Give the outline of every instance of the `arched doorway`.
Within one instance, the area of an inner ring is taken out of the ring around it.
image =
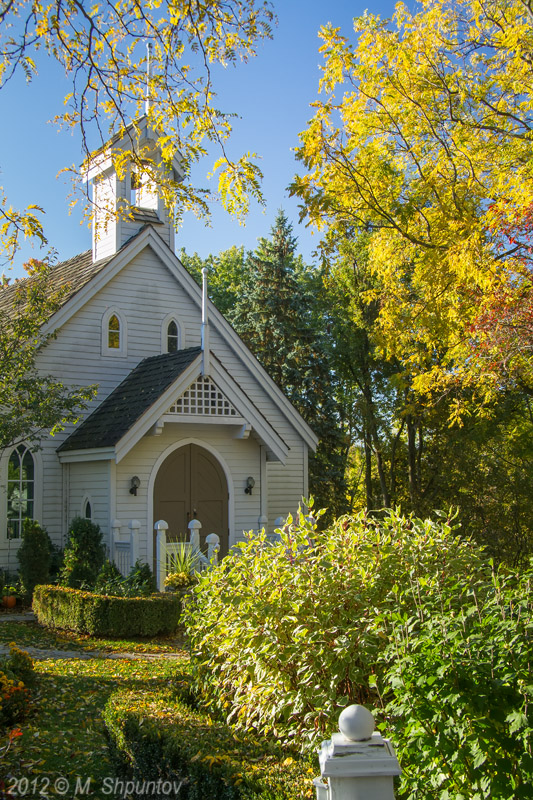
[[[194,518],[199,519],[202,524],[201,535],[201,548],[205,550],[205,537],[211,532],[217,533],[220,538],[220,557],[228,553],[228,486],[224,471],[214,455],[207,450],[195,444],[188,444],[172,452],[163,462],[158,470],[154,485],[153,507],[154,511],[154,523],[161,519],[167,521],[169,538],[176,539],[188,539],[188,522]]]

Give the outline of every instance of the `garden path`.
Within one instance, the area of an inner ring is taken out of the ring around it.
[[[51,659],[81,659],[85,660],[92,659],[131,660],[180,660],[184,656],[180,653],[144,653],[122,652],[112,652],[96,650],[92,651],[69,650],[49,648],[38,648],[24,644],[21,648],[34,660]],[[6,613],[0,614],[0,624],[7,622],[36,622],[36,616],[32,611],[21,613]],[[0,657],[9,654],[9,645],[0,643]]]

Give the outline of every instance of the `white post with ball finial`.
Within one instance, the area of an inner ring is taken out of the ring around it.
[[[350,705],[341,712],[339,719],[340,733],[333,734],[332,739],[323,742],[319,757],[321,777],[314,780],[317,800],[394,800],[393,778],[401,772],[394,750],[389,740],[374,731],[374,718],[368,709],[359,705]],[[327,784],[321,779],[327,777]]]

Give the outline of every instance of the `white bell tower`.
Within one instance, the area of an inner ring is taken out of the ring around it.
[[[163,201],[162,193],[149,174],[135,165],[126,162],[119,177],[116,166],[122,154],[133,149],[149,159],[152,173],[154,165],[162,170],[168,171],[168,166],[163,164],[160,151],[157,147],[155,136],[149,128],[147,117],[143,116],[140,120],[128,127],[123,135],[115,137],[91,157],[85,177],[92,183],[92,202],[93,262],[112,256],[146,224],[151,224],[173,252],[174,250],[174,226]],[[184,172],[177,152],[170,167],[172,180],[180,183],[184,177]]]

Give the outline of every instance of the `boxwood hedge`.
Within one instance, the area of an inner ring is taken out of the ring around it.
[[[104,710],[104,717],[116,770],[120,777],[137,785],[137,794],[133,790],[132,797],[145,797],[146,787],[152,781],[154,790],[158,781],[180,785],[180,797],[185,800],[305,800],[313,794],[312,778],[318,771],[318,765],[313,767],[309,762],[292,757],[277,744],[258,737],[237,733],[222,722],[213,720],[207,713],[191,708],[172,687],[158,693],[134,692],[119,692],[111,697]],[[157,791],[151,791],[150,798],[159,798]]]
[[[126,637],[131,636],[150,636],[174,632],[178,627],[181,605],[178,595],[168,594],[155,594],[148,597],[117,597],[57,586],[41,585],[36,587],[33,600],[33,608],[39,622],[47,626],[75,631],[80,633],[104,636]]]

